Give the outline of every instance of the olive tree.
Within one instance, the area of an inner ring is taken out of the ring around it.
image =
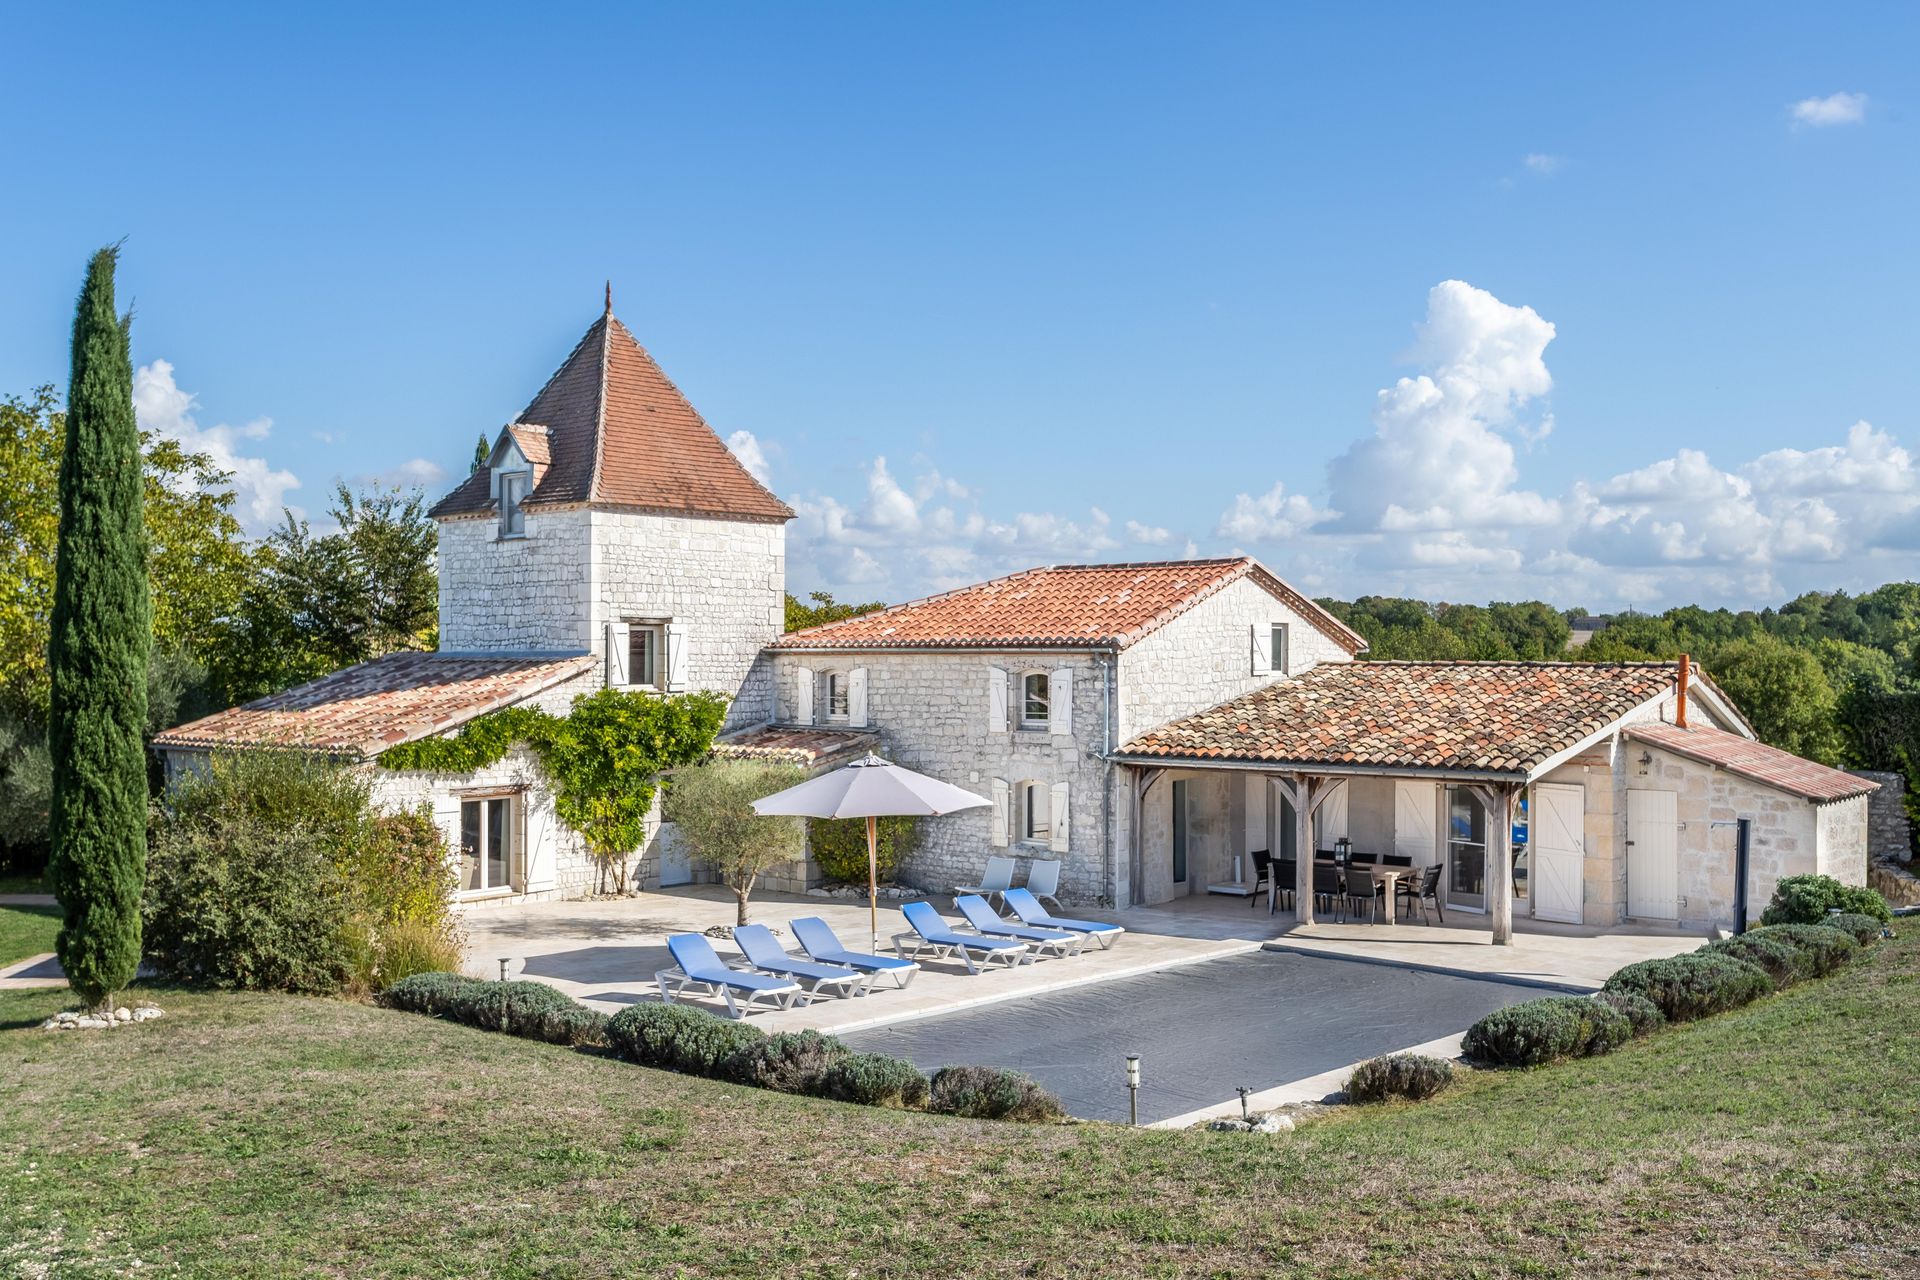
[[[804,828],[799,818],[763,817],[753,812],[752,802],[804,781],[807,773],[798,766],[741,760],[719,760],[674,772],[668,783],[663,816],[676,827],[690,854],[714,867],[737,897],[737,924],[748,924],[748,902],[753,887],[760,874],[800,857],[804,850]]]

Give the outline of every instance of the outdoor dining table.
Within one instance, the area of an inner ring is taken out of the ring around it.
[[[1396,909],[1397,881],[1403,876],[1410,875],[1420,869],[1415,867],[1385,866],[1370,866],[1364,863],[1351,864],[1369,870],[1376,884],[1385,886],[1384,900],[1385,924],[1392,926],[1396,924]],[[1344,869],[1336,861],[1325,859],[1315,859],[1315,865]]]

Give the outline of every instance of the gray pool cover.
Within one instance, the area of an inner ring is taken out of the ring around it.
[[[1549,993],[1535,987],[1298,953],[1262,951],[842,1036],[855,1049],[905,1057],[928,1072],[949,1064],[995,1065],[1026,1071],[1055,1092],[1076,1117],[1125,1121],[1128,1114],[1123,1061],[1129,1052],[1142,1055],[1141,1121],[1161,1119],[1235,1098],[1235,1086],[1271,1087],[1460,1031],[1493,1009]]]

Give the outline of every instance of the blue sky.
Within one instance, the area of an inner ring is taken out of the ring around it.
[[[1034,563],[1251,551],[1315,594],[1385,591],[1448,599],[1543,597],[1564,604],[1766,603],[1810,587],[1866,587],[1920,570],[1916,327],[1914,12],[1897,7],[1618,6],[1583,15],[1538,6],[1294,11],[1271,5],[1106,5],[918,5],[212,8],[37,6],[0,15],[0,157],[11,180],[0,226],[0,394],[64,379],[70,306],[89,250],[122,237],[143,418],[227,458],[255,528],[284,502],[319,517],[335,480],[381,477],[443,489],[473,444],[520,410],[594,317],[608,276],[618,312],[701,409],[802,513],[790,532],[789,586],[892,600]]]

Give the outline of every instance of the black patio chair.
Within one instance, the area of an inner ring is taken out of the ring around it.
[[[1373,923],[1375,903],[1384,895],[1384,885],[1375,880],[1370,870],[1358,866],[1349,868],[1344,874],[1343,911],[1364,909],[1369,924]]]
[[[1386,854],[1381,856],[1378,864],[1383,867],[1390,867],[1407,868],[1413,866],[1413,860],[1411,855]]]
[[[1249,899],[1251,907],[1256,906],[1260,890],[1269,885],[1271,869],[1271,855],[1267,849],[1253,850],[1250,855],[1256,876]]]
[[[1280,905],[1289,911],[1294,907],[1297,882],[1297,859],[1276,859],[1272,865],[1273,884],[1279,895]]]
[[[1331,914],[1335,903],[1341,895],[1340,870],[1331,867],[1316,865],[1313,870],[1312,882],[1316,908]]]
[[[1396,909],[1401,898],[1407,899],[1410,905],[1419,909],[1423,925],[1427,922],[1424,903],[1431,901],[1442,923],[1444,923],[1444,911],[1438,896],[1438,888],[1443,866],[1434,865],[1425,868],[1418,877],[1404,879],[1396,885]]]
[[[1373,866],[1376,862],[1379,856],[1374,853],[1355,850],[1350,853],[1348,866]]]

